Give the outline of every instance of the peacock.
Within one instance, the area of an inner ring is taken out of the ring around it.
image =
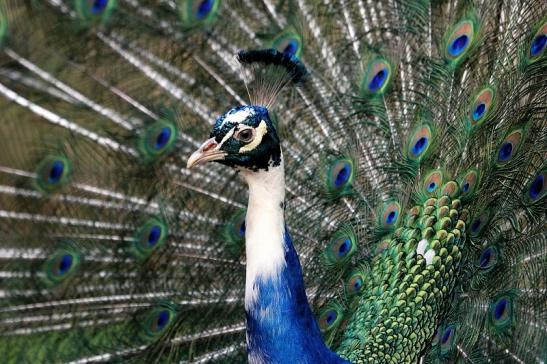
[[[547,359],[547,210],[545,182],[547,171],[547,3],[535,0],[0,0],[0,350],[2,363],[461,363],[544,363]]]

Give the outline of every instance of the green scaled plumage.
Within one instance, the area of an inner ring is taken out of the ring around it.
[[[413,221],[396,230],[389,242],[389,246],[374,259],[371,279],[376,289],[362,297],[355,314],[357,319],[352,319],[345,332],[342,344],[342,353],[353,362],[360,362],[369,357],[381,362],[391,361],[390,357],[400,362],[413,362],[419,359],[418,354],[411,342],[422,343],[430,340],[440,316],[446,310],[447,299],[455,284],[464,240],[465,222],[459,219],[462,213],[460,200],[443,195],[439,198],[429,198],[414,210],[420,212]],[[398,347],[396,352],[385,352],[379,348]],[[454,211],[453,217],[448,217],[450,210]],[[382,280],[390,283],[382,285]],[[366,345],[361,345],[359,341],[364,341]],[[404,241],[413,241],[409,245]],[[367,332],[370,337],[364,338]],[[367,310],[361,309],[371,307]]]
[[[300,259],[309,300],[323,338],[332,350],[355,363],[538,363],[547,359],[547,240],[545,182],[547,167],[547,101],[546,5],[540,0],[492,1],[413,0],[376,1],[88,0],[30,1],[0,0],[0,352],[5,363],[110,362],[147,363],[241,363],[247,360],[245,326],[245,247],[247,188],[236,172],[215,163],[189,171],[185,168],[188,157],[207,138],[216,117],[248,101],[245,80],[251,92],[265,86],[242,69],[233,56],[241,49],[272,48],[301,60],[309,72],[299,88],[286,88],[268,108],[281,140],[286,180],[285,221]]]

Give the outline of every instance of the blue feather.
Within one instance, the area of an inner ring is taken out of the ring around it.
[[[283,243],[285,263],[276,277],[258,277],[254,284],[254,289],[258,292],[255,305],[246,311],[247,323],[248,350],[249,358],[261,358],[264,362],[279,363],[288,363],[292,362],[305,364],[336,363],[349,363],[328,349],[323,340],[316,320],[309,306],[305,290],[301,266],[289,235],[285,231]]]

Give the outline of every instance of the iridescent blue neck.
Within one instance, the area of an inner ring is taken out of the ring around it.
[[[307,300],[300,262],[284,223],[284,180],[283,163],[277,167],[271,168],[267,171],[253,172],[243,172],[250,190],[246,221],[246,241],[247,267],[245,304],[247,320],[248,363],[347,363],[327,348],[323,341],[315,318]]]

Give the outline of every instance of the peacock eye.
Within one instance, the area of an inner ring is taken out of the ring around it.
[[[253,139],[254,135],[253,129],[248,128],[240,131],[235,135],[236,139],[237,139],[243,142],[247,143],[251,141]]]

